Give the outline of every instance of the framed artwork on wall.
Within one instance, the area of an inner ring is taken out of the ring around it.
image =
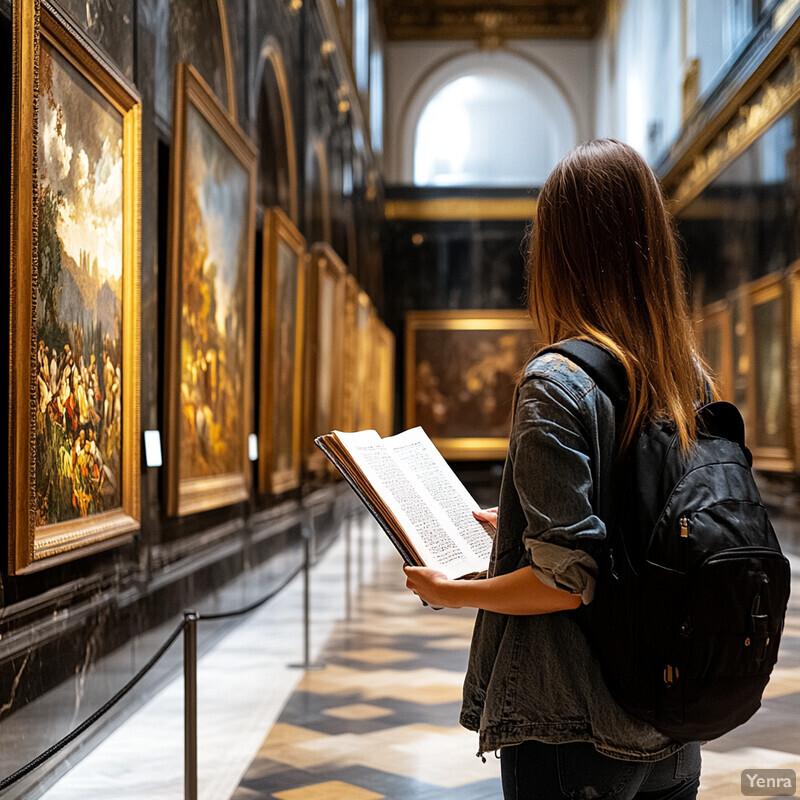
[[[256,149],[195,70],[188,64],[178,63],[175,72],[173,119],[174,131],[171,151],[165,369],[166,481],[167,513],[182,516],[242,501],[249,496],[251,471],[247,446],[251,425],[251,367],[253,332],[254,217]]]
[[[734,367],[733,363],[732,316],[728,302],[723,300],[706,306],[700,311],[696,324],[698,342],[703,358],[717,380],[721,396],[725,400],[733,401]]]
[[[748,359],[750,366],[748,377],[748,438],[754,459],[754,466],[762,470],[789,471],[794,469],[793,444],[790,421],[788,356],[790,342],[788,297],[785,278],[782,273],[768,275],[746,286],[746,312]]]
[[[407,315],[405,333],[405,427],[421,425],[445,457],[452,459],[502,459],[506,455],[516,377],[536,348],[536,332],[524,311],[454,311],[411,312]]]
[[[789,403],[791,411],[790,427],[792,432],[792,440],[795,463],[794,472],[800,472],[800,260],[796,260],[789,269],[790,300],[790,307],[789,378]]]
[[[41,569],[128,541],[140,526],[140,411],[139,407],[140,279],[141,104],[137,93],[121,73],[53,7],[34,0],[19,0],[13,4],[13,48],[10,279],[10,370],[9,471],[14,478],[9,488],[9,571],[14,575]]]
[[[373,402],[373,426],[382,437],[391,436],[394,432],[395,353],[395,337],[388,328],[376,315],[373,319],[371,379],[374,383]]]
[[[356,407],[357,400],[356,396],[358,345],[358,339],[356,327],[356,312],[360,288],[354,276],[348,273],[345,278],[345,287],[344,330],[343,343],[344,349],[342,370],[343,374],[341,397],[341,413],[339,421],[344,432],[355,431],[357,422]]]
[[[339,427],[342,373],[344,320],[344,298],[346,267],[330,245],[326,243],[316,243],[311,248],[307,298],[306,353],[306,381],[304,393],[305,415],[303,444],[307,471],[324,474],[328,472],[329,461],[314,444],[314,438]]]
[[[260,383],[261,389],[259,439],[259,487],[261,492],[279,493],[297,487],[301,480],[301,435],[302,413],[304,299],[305,277],[305,240],[286,214],[278,208],[273,208],[265,215],[264,228],[262,278],[262,318]]]
[[[355,431],[372,428],[372,405],[373,377],[370,373],[371,363],[372,332],[371,321],[374,311],[370,298],[364,290],[359,289],[355,304],[355,353],[353,422]]]

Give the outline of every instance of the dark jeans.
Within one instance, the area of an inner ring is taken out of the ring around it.
[[[503,791],[505,800],[585,800],[606,798],[610,800],[687,800],[696,798],[701,770],[700,743],[690,743],[673,755],[655,762],[623,761],[599,754],[590,743],[580,742],[554,745],[533,741],[527,741],[519,745],[502,748],[500,752]]]

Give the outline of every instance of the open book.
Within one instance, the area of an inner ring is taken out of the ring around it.
[[[480,508],[420,426],[383,440],[374,429],[345,434],[338,431],[317,438],[315,442],[338,469],[387,534],[408,565],[433,567],[451,578],[470,577],[487,570],[492,543],[491,537],[471,513]]]

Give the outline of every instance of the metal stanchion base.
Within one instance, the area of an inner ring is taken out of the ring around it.
[[[286,665],[292,669],[301,669],[307,671],[316,671],[324,669],[328,666],[324,663],[318,662],[316,663],[302,663],[292,664]]]

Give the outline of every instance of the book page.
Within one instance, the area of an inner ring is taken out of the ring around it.
[[[426,565],[441,571],[452,578],[485,569],[489,558],[478,557],[460,542],[461,538],[455,526],[422,483],[405,469],[390,448],[386,447],[375,430],[346,433],[335,431],[334,433],[373,488],[389,508]]]
[[[493,541],[472,514],[480,508],[433,443],[421,427],[416,427],[397,435],[383,439],[384,443],[402,463],[406,471],[412,473],[423,485],[453,524],[470,553],[484,561],[484,569],[488,563]]]

